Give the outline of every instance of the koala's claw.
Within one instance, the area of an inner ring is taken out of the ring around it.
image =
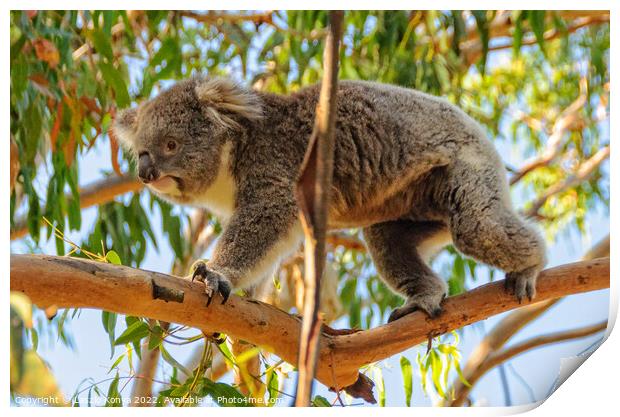
[[[204,262],[200,261],[195,264],[192,276],[192,281],[196,280],[205,284],[205,290],[208,300],[206,305],[208,306],[211,304],[214,294],[218,293],[222,296],[222,300],[221,304],[224,304],[229,298],[232,288],[228,280],[221,274],[208,268]]]
[[[422,310],[432,319],[438,317],[443,311],[441,304],[445,298],[445,292],[439,298],[435,295],[418,295],[409,298],[403,306],[393,310],[388,319],[388,323],[399,319],[417,310]]]
[[[505,281],[505,288],[508,293],[515,295],[520,305],[526,296],[530,302],[536,297],[536,281],[538,273],[538,270],[533,268],[529,268],[522,271],[516,272],[510,272],[506,274]]]

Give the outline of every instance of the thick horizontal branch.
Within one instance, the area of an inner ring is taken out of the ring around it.
[[[141,190],[143,186],[137,179],[129,176],[112,176],[96,182],[85,187],[80,190],[80,208],[82,209],[97,205],[104,204],[113,200],[116,196],[127,193]],[[10,231],[10,240],[18,239],[28,234],[27,219],[21,218],[15,222],[15,227]],[[71,195],[67,195],[66,199],[71,199]]]
[[[226,305],[215,302],[207,307],[202,284],[164,274],[74,258],[39,255],[11,255],[10,290],[25,293],[40,307],[55,305],[59,307],[95,308],[119,313],[152,318],[220,332],[265,348],[291,364],[296,364],[301,320],[267,304],[243,297],[231,296]],[[369,330],[343,335],[323,334],[316,378],[329,387],[348,387],[359,379],[358,369],[363,365],[387,358],[425,341],[430,336],[436,336],[520,306],[516,298],[505,293],[502,281],[497,281],[445,300],[442,316],[431,320],[422,313],[416,312],[392,323]],[[590,261],[564,265],[543,271],[539,277],[537,301],[602,289],[609,287],[609,257]]]

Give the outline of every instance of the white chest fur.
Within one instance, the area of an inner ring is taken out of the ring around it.
[[[223,147],[217,175],[214,181],[210,186],[196,201],[197,205],[201,206],[207,209],[217,216],[227,220],[233,213],[235,204],[236,186],[230,170],[230,154],[232,145],[226,142]]]

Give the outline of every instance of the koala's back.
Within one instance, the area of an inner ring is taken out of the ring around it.
[[[421,212],[433,212],[427,205],[435,203],[427,200],[441,193],[442,169],[456,163],[465,163],[475,166],[491,166],[493,170],[503,170],[499,156],[476,122],[459,109],[446,101],[414,90],[378,83],[345,80],[339,83],[338,98],[338,114],[336,129],[334,171],[334,189],[332,209],[330,219],[334,227],[362,226],[382,221],[398,218],[410,214],[412,207],[418,206]],[[297,92],[292,98],[299,103],[302,119],[310,119],[319,94],[319,86],[312,86]]]

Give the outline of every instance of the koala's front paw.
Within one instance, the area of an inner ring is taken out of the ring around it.
[[[446,295],[442,288],[442,291],[431,292],[412,296],[408,298],[403,306],[393,310],[388,319],[388,323],[400,319],[400,318],[417,310],[422,310],[431,318],[435,318],[440,315],[442,311],[441,304]]]
[[[518,272],[510,272],[506,274],[505,281],[505,288],[507,292],[515,295],[520,303],[526,295],[531,302],[533,300],[536,294],[536,281],[539,270],[537,267],[532,267]]]
[[[208,298],[207,306],[209,306],[212,300],[214,294],[219,293],[222,297],[222,305],[226,302],[231,292],[232,287],[229,281],[220,273],[211,269],[210,270],[204,261],[198,261],[193,266],[192,281],[197,280],[205,284],[205,292]]]

